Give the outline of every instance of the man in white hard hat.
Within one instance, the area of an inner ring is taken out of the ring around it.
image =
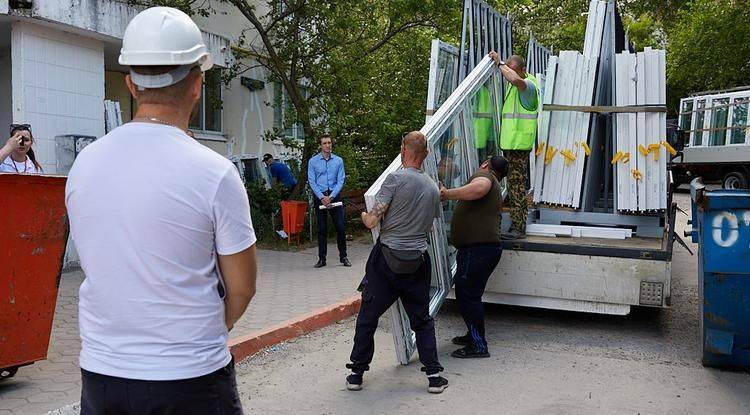
[[[202,73],[213,65],[197,25],[185,14],[173,8],[156,7],[141,12],[130,23],[125,31],[119,63],[131,67],[125,83],[139,105],[133,121],[116,129],[82,150],[68,176],[66,199],[72,235],[86,277],[80,289],[79,317],[82,342],[80,364],[82,371],[81,414],[136,414],[159,413],[186,414],[242,414],[236,386],[233,360],[227,346],[228,332],[241,316],[255,292],[256,269],[255,236],[250,217],[248,197],[233,163],[186,135],[191,112],[201,93]]]

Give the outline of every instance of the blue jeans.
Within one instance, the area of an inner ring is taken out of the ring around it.
[[[487,344],[485,333],[484,311],[482,297],[489,277],[499,262],[502,251],[501,245],[493,244],[478,244],[457,249],[457,270],[455,280],[455,292],[460,311],[472,340],[473,345],[477,351],[487,351]]]

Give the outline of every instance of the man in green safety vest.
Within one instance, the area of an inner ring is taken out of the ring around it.
[[[483,160],[489,155],[495,155],[497,134],[496,136],[494,121],[493,100],[486,85],[483,85],[477,93],[473,101],[474,144],[479,156],[479,160]]]
[[[490,52],[490,57],[495,61],[504,77],[509,83],[502,110],[502,115],[500,141],[500,147],[509,163],[508,188],[511,223],[510,231],[502,235],[503,239],[512,240],[525,238],[528,209],[526,197],[526,184],[527,180],[529,155],[535,144],[537,129],[537,119],[539,99],[539,86],[535,77],[527,73],[524,59],[517,55],[513,55],[504,63],[495,52]]]

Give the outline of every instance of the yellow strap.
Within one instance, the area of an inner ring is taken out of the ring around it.
[[[567,159],[571,161],[573,161],[577,158],[576,157],[573,152],[567,149],[560,152],[560,154],[564,156]]]
[[[550,146],[547,147],[547,152],[545,156],[545,159],[544,164],[547,165],[552,159],[557,151],[554,147]]]
[[[649,155],[650,150],[645,147],[641,144],[639,144],[638,149],[639,151],[644,157]]]
[[[675,156],[677,153],[677,151],[666,141],[662,141],[661,143],[672,156]]]
[[[590,156],[591,152],[591,150],[590,148],[586,142],[582,142],[582,143],[586,156]]]
[[[611,162],[612,165],[614,165],[623,157],[624,153],[620,151],[618,151],[613,158]]]
[[[642,175],[640,171],[637,169],[633,169],[632,168],[631,173],[634,179],[639,180],[643,179],[642,178]]]
[[[535,152],[535,156],[538,157],[543,152],[545,145],[545,143],[541,143],[537,148]]]
[[[626,164],[629,162],[630,158],[630,154],[629,152],[625,152],[620,160],[622,164]]]

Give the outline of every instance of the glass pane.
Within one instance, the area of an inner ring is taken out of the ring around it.
[[[712,146],[720,146],[725,145],[727,129],[726,131],[728,112],[728,107],[726,106],[729,102],[729,98],[724,98],[720,99],[716,99],[712,100],[712,107],[714,107],[711,111],[711,120],[710,129],[722,128],[719,130],[710,131],[709,138],[710,136],[709,145]],[[714,108],[719,107],[721,108]]]
[[[431,154],[437,164],[437,172],[438,180],[448,188],[460,187],[467,178],[465,160],[463,116],[459,115],[441,135],[429,140]],[[449,272],[454,268],[456,251],[450,244],[450,220],[457,201],[447,201],[442,203],[443,219],[442,224],[444,228],[435,230],[443,237],[432,238],[431,257],[439,260],[433,260],[433,269],[431,289],[431,296],[437,294],[442,283],[445,272]]]
[[[260,183],[263,181],[259,167],[257,159],[244,159],[242,160],[244,172],[244,178],[246,183]]]
[[[440,50],[438,62],[438,78],[437,82],[438,88],[436,96],[435,110],[440,107],[453,91],[455,87],[456,72],[457,66],[457,56],[442,48]]]
[[[693,112],[693,104],[694,104],[692,100],[688,101],[684,101],[681,108],[681,112],[685,114],[680,115],[679,125],[680,129],[685,130],[690,130],[692,122],[693,115],[692,110]],[[687,146],[689,145],[689,141],[686,145]]]
[[[705,108],[705,100],[699,100],[697,103],[697,109],[699,111],[695,113],[695,119],[694,130],[702,130],[704,127],[704,123],[705,111],[700,111]],[[696,146],[703,146],[703,131],[696,131],[692,133],[694,138],[693,145]]]
[[[735,98],[734,103],[732,121],[732,127],[741,127],[739,128],[732,128],[730,134],[730,144],[744,144],[745,142],[747,132],[747,128],[742,128],[748,125],[748,97],[742,97],[740,98]]]
[[[222,97],[221,90],[222,86],[220,69],[206,71],[205,78],[205,82],[204,91],[206,99],[205,106],[205,130],[212,131],[221,132],[222,128],[221,122],[222,110]]]
[[[473,129],[473,135],[474,139],[472,141],[477,152],[478,159],[481,163],[489,156],[498,154],[498,144],[499,130],[496,124],[496,112],[494,86],[494,77],[490,77],[486,83],[481,87],[471,100],[471,105],[472,111],[471,118]]]
[[[191,114],[191,118],[189,124],[189,128],[197,130],[203,130],[202,121],[202,116],[203,94],[200,98],[196,104]]]

